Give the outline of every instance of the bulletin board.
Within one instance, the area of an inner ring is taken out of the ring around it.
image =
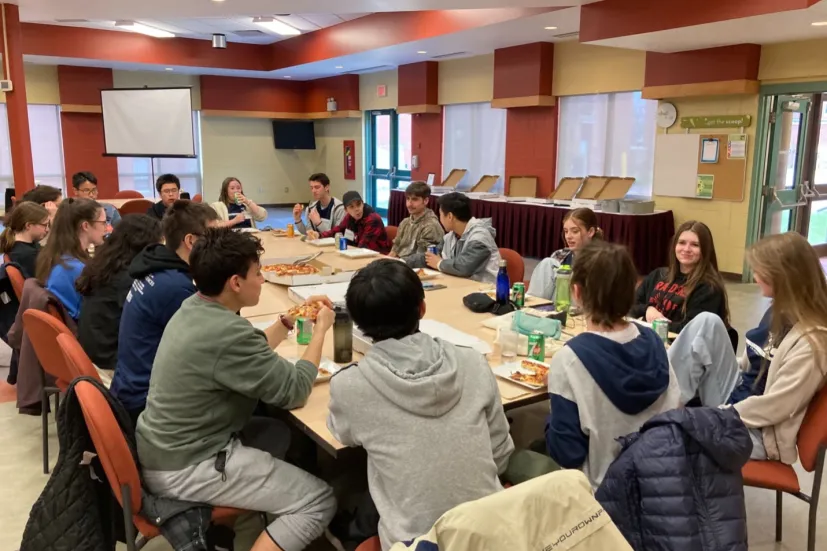
[[[729,133],[722,134],[658,134],[656,142],[654,180],[654,195],[697,198],[696,191],[699,175],[709,175],[715,177],[711,200],[743,201],[747,158],[731,158],[728,153]],[[702,162],[702,151],[704,140],[718,139],[719,152],[717,162]]]

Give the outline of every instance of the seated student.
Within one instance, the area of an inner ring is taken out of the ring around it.
[[[335,513],[336,502],[331,488],[322,481],[281,459],[289,443],[289,432],[278,420],[252,417],[259,401],[286,409],[303,406],[310,394],[316,378],[326,334],[334,322],[333,312],[326,306],[319,312],[310,344],[295,366],[272,351],[287,336],[295,321],[285,315],[263,331],[255,328],[236,312],[258,304],[263,281],[259,261],[263,250],[257,238],[223,228],[208,231],[190,253],[191,269],[199,293],[187,299],[170,320],[155,357],[146,408],[139,418],[136,434],[138,453],[146,485],[153,494],[185,501],[264,512],[276,517],[252,546],[253,551],[299,551],[321,536]]]
[[[330,181],[326,174],[316,173],[309,177],[310,188],[314,200],[304,209],[301,204],[295,204],[293,211],[295,229],[305,236],[309,230],[321,233],[340,225],[346,214],[345,204],[330,195]],[[302,217],[303,212],[307,220],[308,228]]]
[[[351,246],[374,250],[386,255],[391,249],[391,243],[387,235],[382,218],[375,212],[371,206],[364,203],[359,193],[355,191],[349,191],[344,194],[343,199],[347,213],[340,223],[328,231],[318,232],[311,230],[307,230],[307,237],[312,240],[334,236],[336,233],[340,233],[346,238]]]
[[[98,194],[98,190],[97,179],[93,173],[89,172],[78,172],[72,176],[72,185],[75,191],[75,195],[80,198],[84,198],[93,200],[97,200]],[[105,202],[101,202],[101,206],[103,207],[106,214],[107,224],[113,227],[117,225],[121,219],[120,213],[116,207]]]
[[[152,217],[136,214],[129,214],[124,217],[103,245],[96,250],[94,255],[86,265],[76,283],[76,288],[83,298],[78,325],[78,340],[94,364],[101,369],[111,371],[115,369],[117,361],[118,339],[122,309],[133,280],[128,271],[130,265],[135,256],[150,245],[160,243],[162,236],[160,223]]]
[[[244,195],[241,182],[237,178],[229,177],[222,182],[219,201],[210,204],[217,213],[224,226],[235,228],[256,228],[255,222],[261,222],[267,219],[267,211]]]
[[[425,254],[429,246],[441,247],[445,233],[436,215],[429,206],[430,188],[425,182],[414,181],[405,189],[406,197],[406,206],[410,216],[401,222],[389,256],[405,260],[408,265],[418,268],[425,266]]]
[[[180,181],[178,177],[173,174],[163,174],[156,179],[156,189],[161,199],[148,209],[146,214],[155,218],[158,220],[162,220],[166,212],[175,202],[179,200],[180,190]]]
[[[189,267],[190,253],[195,243],[206,231],[208,227],[218,225],[218,215],[209,205],[180,200],[172,204],[162,223],[164,244],[157,243],[148,246],[134,258],[128,269],[129,276],[135,280],[123,306],[119,331],[117,362],[110,393],[120,401],[135,422],[140,412],[144,409],[153,361],[166,325],[185,299],[196,293]]]
[[[557,271],[563,265],[572,266],[576,252],[590,243],[592,239],[603,239],[603,231],[598,227],[596,214],[590,209],[586,208],[579,208],[568,211],[563,220],[563,234],[567,247],[556,251],[548,258],[541,261],[534,270],[527,293],[535,297],[553,300],[555,295]]]
[[[649,328],[624,320],[634,299],[637,271],[629,254],[623,246],[594,241],[578,251],[574,264],[571,283],[574,301],[581,306],[586,320],[586,331],[570,340],[553,356],[548,381],[551,409],[546,428],[546,441],[548,453],[562,468],[581,468],[595,488],[599,486],[609,466],[621,450],[616,438],[636,431],[651,417],[680,405],[680,391],[676,377],[670,366],[663,341]]]
[[[469,198],[462,193],[452,192],[439,198],[440,214],[440,222],[447,232],[444,236],[441,256],[426,252],[425,257],[427,266],[445,273],[487,283],[494,283],[499,268],[500,254],[495,240],[496,231],[491,224],[491,220],[473,218],[471,214],[471,203]]]
[[[88,251],[91,245],[101,246],[108,231],[104,209],[96,202],[86,199],[67,199],[61,203],[52,225],[50,238],[38,255],[36,266],[36,277],[44,287],[59,299],[70,316],[75,320],[79,318],[81,306],[81,296],[75,287],[76,282],[89,258]]]
[[[503,489],[497,476],[504,472],[514,448],[496,380],[486,359],[476,351],[459,347],[419,332],[419,322],[426,310],[424,291],[416,273],[403,263],[386,259],[374,262],[357,272],[351,281],[346,296],[347,307],[356,326],[376,343],[358,364],[341,372],[331,379],[328,426],[334,436],[345,445],[362,447],[367,451],[369,491],[380,516],[379,533],[383,549],[425,533],[440,516],[457,505],[484,497]]]
[[[715,329],[720,344],[699,349],[696,340],[685,340],[683,332],[670,348],[669,354],[685,401],[698,394],[704,406],[733,405],[750,431],[753,442],[752,458],[775,460],[792,465],[797,459],[797,437],[808,404],[825,383],[825,352],[827,348],[827,284],[818,256],[806,239],[796,232],[762,238],[747,251],[747,259],[764,296],[772,299],[771,307],[757,327],[746,333],[748,344],[746,352],[738,361],[731,355],[724,361],[703,366],[702,360],[722,348],[727,349],[723,324],[710,314],[703,315],[717,322]]]
[[[25,193],[18,202],[30,201],[44,206],[50,212],[50,223],[53,220],[59,206],[63,199],[62,190],[48,185],[37,185],[35,188]]]
[[[678,333],[701,312],[710,312],[717,315],[728,325],[728,301],[724,282],[718,271],[717,257],[711,233],[705,224],[695,221],[687,221],[677,229],[672,243],[669,267],[656,269],[647,276],[638,287],[634,306],[629,313],[631,317],[645,319],[648,323],[658,319],[669,319],[669,332]]]
[[[36,203],[28,201],[17,203],[7,216],[4,222],[4,228],[0,237],[0,245],[4,254],[8,255],[11,261],[19,265],[25,278],[35,277],[37,256],[40,250],[40,241],[48,234],[50,226],[49,213],[46,208]]]

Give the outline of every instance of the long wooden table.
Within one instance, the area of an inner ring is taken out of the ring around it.
[[[475,336],[489,343],[494,343],[495,331],[482,326],[482,322],[495,316],[488,314],[476,314],[467,309],[461,301],[465,295],[492,287],[468,279],[456,278],[443,274],[433,282],[445,285],[446,289],[435,290],[426,292],[426,313],[425,318],[443,322],[459,330]],[[289,418],[333,457],[344,447],[329,431],[326,424],[329,407],[329,383],[317,383],[305,406],[289,412]],[[331,267],[354,272],[377,258],[349,259],[340,255],[331,247],[320,249],[304,243],[298,238],[275,237],[268,232],[257,233],[265,249],[263,258],[268,259],[302,256],[324,251],[318,260]],[[256,307],[242,309],[241,315],[253,323],[277,321],[278,314],[286,312],[294,303],[288,296],[287,287],[265,282],[259,303]],[[497,378],[504,408],[511,409],[547,400],[547,392],[543,390],[534,391],[509,381]],[[300,358],[306,348],[297,344],[292,335],[276,349],[279,354],[287,358]],[[331,330],[326,339],[323,355],[328,358],[333,358],[333,338]],[[502,363],[498,351],[492,344],[495,351],[487,357],[493,368]],[[359,354],[354,351],[354,360],[359,360]]]

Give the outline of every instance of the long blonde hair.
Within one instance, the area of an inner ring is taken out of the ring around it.
[[[770,336],[774,343],[779,343],[794,325],[806,337],[812,346],[817,365],[824,372],[824,361],[822,357],[827,349],[827,281],[816,252],[804,237],[794,232],[767,237],[755,243],[747,252],[747,260],[758,277],[772,288],[773,297]]]

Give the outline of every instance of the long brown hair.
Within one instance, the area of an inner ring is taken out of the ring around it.
[[[680,265],[675,250],[681,235],[685,232],[691,232],[697,234],[700,247],[701,257],[698,263],[689,275],[687,281],[684,286],[685,290],[685,298],[682,309],[684,316],[691,295],[699,285],[706,284],[720,292],[723,298],[723,314],[722,319],[728,326],[729,320],[728,297],[723,279],[718,270],[718,263],[713,238],[710,230],[703,222],[691,220],[680,225],[676,231],[671,244],[667,277],[667,281],[674,283],[681,272]]]
[[[243,192],[243,186],[239,179],[234,177],[227,177],[223,182],[221,188],[219,199],[219,201],[225,204],[225,205],[229,205],[235,201],[235,199],[229,197],[229,193],[228,189],[230,184],[234,181],[239,183],[242,188],[242,194]]]
[[[60,205],[54,218],[49,238],[46,244],[37,257],[36,270],[36,276],[42,285],[45,285],[53,268],[57,265],[64,265],[63,257],[67,256],[75,258],[85,262],[89,258],[88,253],[81,245],[79,237],[80,228],[83,222],[92,223],[96,221],[102,208],[95,200],[70,198],[64,200]]]
[[[604,239],[604,231],[599,227],[596,215],[590,208],[578,208],[569,211],[564,217],[563,221],[564,225],[568,220],[572,219],[587,232],[591,229],[595,229],[595,233],[592,239]]]
[[[39,204],[28,201],[17,203],[6,217],[4,223],[5,227],[0,235],[0,248],[4,254],[10,253],[15,243],[15,234],[25,231],[29,225],[33,225],[44,223],[44,219],[48,224],[49,213],[46,208]]]
[[[827,282],[817,254],[804,237],[797,233],[791,232],[767,237],[755,243],[747,252],[747,260],[757,276],[771,287],[773,296],[770,334],[772,342],[778,344],[793,326],[798,326],[812,346],[817,365],[824,372],[824,354],[827,349]]]

